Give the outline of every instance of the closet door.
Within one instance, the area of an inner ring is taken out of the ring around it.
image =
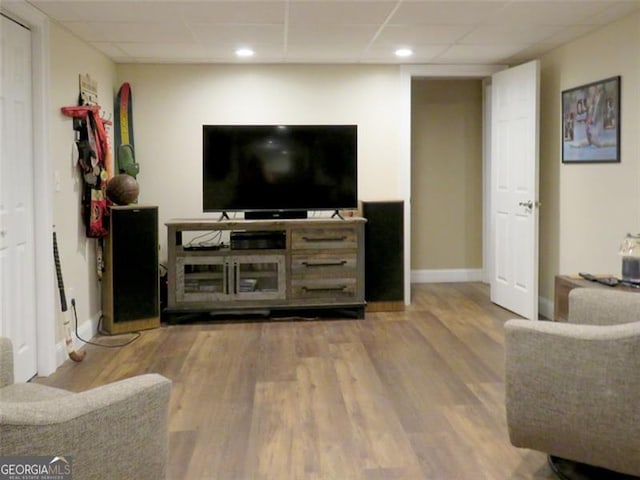
[[[0,83],[0,130],[1,134],[0,179],[0,335],[11,338],[14,349],[14,368],[16,381],[26,381],[37,373],[35,292],[34,195],[34,164],[32,143],[31,64],[31,34],[29,30],[5,16],[1,16],[2,28],[2,75]]]

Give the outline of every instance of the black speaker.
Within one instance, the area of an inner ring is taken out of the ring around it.
[[[389,201],[385,202],[362,202],[362,216],[368,220],[365,226],[365,298],[368,310],[398,310],[404,308],[404,205],[402,201]]]
[[[160,322],[159,289],[158,228],[158,207],[130,205],[131,206],[114,206],[109,209],[109,234],[105,242],[104,255],[105,269],[103,277],[103,326],[108,333],[121,333],[157,327]]]

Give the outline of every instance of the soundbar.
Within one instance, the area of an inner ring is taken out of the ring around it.
[[[256,210],[254,211],[246,211],[244,215],[246,220],[282,219],[304,219],[308,218],[308,210]]]

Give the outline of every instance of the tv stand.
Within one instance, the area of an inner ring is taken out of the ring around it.
[[[344,220],[344,218],[337,208],[331,216],[331,218],[333,218],[337,217],[342,220]]]
[[[167,222],[168,240],[168,295],[164,318],[171,323],[195,313],[206,315],[235,313],[231,318],[244,318],[257,311],[268,311],[270,316],[292,315],[299,312],[309,312],[343,318],[348,311],[351,317],[364,318],[364,227],[366,220],[359,217],[351,217],[341,220],[326,218],[271,220],[237,220],[175,219]],[[273,233],[283,238],[277,245],[246,242],[231,242],[228,247],[210,250],[189,249],[182,245],[182,234],[186,231],[199,232],[216,231],[248,237]]]

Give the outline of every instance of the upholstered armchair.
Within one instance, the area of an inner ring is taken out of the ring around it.
[[[73,479],[158,479],[166,477],[168,445],[168,408],[171,385],[169,380],[157,374],[147,374],[116,382],[80,393],[75,393],[34,383],[14,383],[12,344],[7,338],[0,338],[0,456],[71,456]]]
[[[505,324],[506,344],[506,406],[509,437],[514,446],[538,450],[550,455],[550,463],[554,471],[564,459],[640,477],[640,294],[602,289],[573,289],[569,296],[569,318],[567,323],[542,321],[510,320]],[[617,478],[612,475],[601,478]]]

